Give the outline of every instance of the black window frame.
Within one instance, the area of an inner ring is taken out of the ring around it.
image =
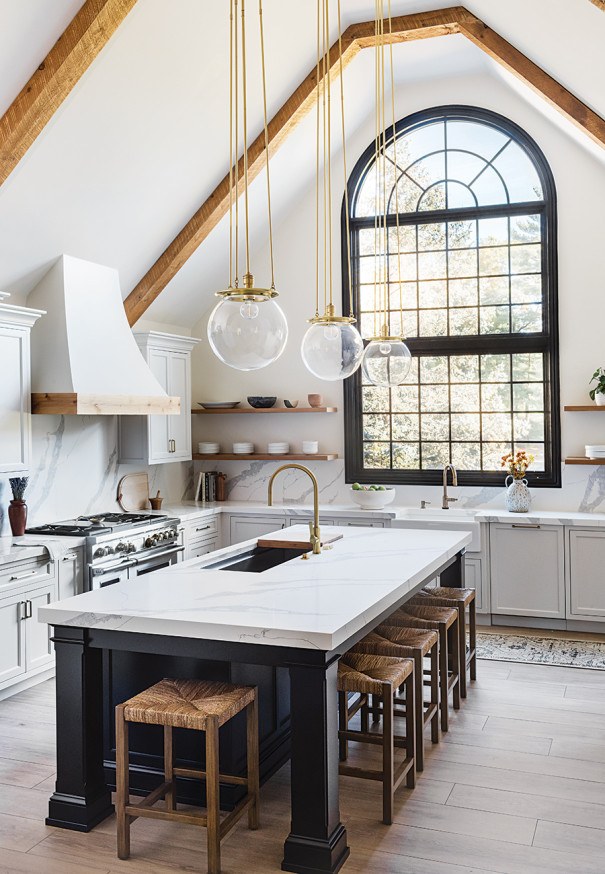
[[[406,340],[413,356],[538,352],[545,355],[544,407],[545,421],[544,449],[545,453],[545,471],[527,471],[530,486],[561,488],[561,440],[559,382],[557,215],[556,189],[553,174],[544,153],[530,135],[510,119],[487,109],[464,105],[447,105],[425,109],[402,118],[394,126],[398,137],[428,123],[452,118],[486,123],[502,131],[527,152],[535,167],[542,185],[543,199],[538,205],[534,202],[460,209],[430,210],[399,215],[399,224],[429,224],[464,217],[492,218],[501,215],[505,208],[507,215],[537,213],[541,215],[544,331],[540,333],[514,334],[462,335],[433,338],[410,338]],[[362,373],[359,368],[344,384],[345,479],[348,484],[353,482],[402,485],[439,484],[443,475],[440,469],[365,469],[363,463]],[[355,218],[352,214],[357,190],[373,163],[376,145],[372,142],[358,160],[347,181],[354,309],[359,314],[359,285],[356,267],[358,263],[357,229],[374,226],[374,217]],[[478,486],[502,486],[505,471],[463,471],[461,485]],[[341,215],[341,237],[344,312],[349,310],[349,266],[346,241],[346,200],[343,196]],[[393,127],[386,131],[386,144],[392,143]],[[396,227],[395,213],[387,217],[387,224]]]

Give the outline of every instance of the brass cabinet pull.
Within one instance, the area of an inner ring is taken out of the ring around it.
[[[531,529],[540,529],[542,525],[538,524],[531,524],[513,523],[512,528],[526,529],[530,528]]]

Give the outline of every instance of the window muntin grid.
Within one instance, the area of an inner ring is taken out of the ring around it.
[[[393,165],[387,250],[375,255],[373,196],[376,188],[370,151],[359,161],[350,183],[353,282],[361,333],[367,338],[376,334],[373,309],[375,263],[388,272],[392,333],[404,331],[415,359],[407,384],[392,390],[363,385],[360,373],[350,381],[355,384],[356,432],[347,434],[347,477],[380,481],[417,482],[420,472],[436,470],[451,460],[459,469],[469,471],[473,482],[495,482],[501,456],[510,450],[525,449],[537,457],[532,469],[537,480],[560,482],[553,465],[553,441],[558,444],[558,419],[553,395],[556,372],[552,326],[555,321],[554,287],[547,268],[555,252],[554,189],[545,160],[538,173],[533,153],[511,124],[494,125],[480,109],[475,120],[471,110],[418,123],[397,132],[397,167]],[[489,378],[489,363],[509,360],[499,379]],[[533,361],[531,379],[521,375],[521,361]],[[395,216],[395,184],[398,179],[399,217]],[[416,199],[404,200],[416,187]],[[397,222],[401,256],[397,257]],[[406,165],[400,158],[403,151],[410,159]],[[352,391],[347,386],[347,408]]]

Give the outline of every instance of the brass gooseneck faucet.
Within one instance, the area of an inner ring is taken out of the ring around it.
[[[307,474],[312,481],[314,498],[313,506],[314,514],[313,522],[309,522],[310,534],[310,540],[313,554],[321,554],[321,541],[319,521],[319,491],[317,479],[310,469],[300,464],[290,463],[280,467],[271,475],[268,485],[268,506],[272,506],[272,497],[273,483],[277,475],[281,472],[288,469],[297,469]]]

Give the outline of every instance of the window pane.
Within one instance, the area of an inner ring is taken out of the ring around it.
[[[393,412],[407,412],[405,413],[417,412],[419,408],[419,389],[417,385],[407,386],[401,386],[391,389],[391,403]],[[388,388],[383,391],[389,392]]]
[[[516,305],[511,308],[512,314],[512,329],[513,333],[542,332],[542,308],[541,304],[531,304],[529,305]]]
[[[447,310],[442,309],[440,310],[422,310],[419,314],[419,335],[424,337],[439,336],[443,336],[447,334]]]
[[[540,242],[541,238],[541,220],[537,213],[532,215],[516,216],[511,216],[510,220],[511,238],[511,242],[516,243],[527,243]]]
[[[446,307],[447,303],[447,284],[445,281],[419,282],[419,307],[424,308]]]
[[[514,409],[520,411],[540,411],[544,409],[543,387],[541,383],[515,383],[513,386],[513,401]]]
[[[418,254],[418,279],[440,279],[447,277],[447,260],[445,252],[426,252]]]
[[[420,367],[421,381],[424,383],[448,383],[448,361],[447,357],[422,357],[420,360]]]
[[[526,152],[512,140],[493,162],[493,166],[500,172],[505,180],[511,202],[522,202],[538,200],[542,200],[542,189],[535,167]]]
[[[420,452],[418,443],[393,443],[393,469],[418,469],[420,464]]]
[[[482,415],[482,421],[483,439],[490,441],[506,441],[510,442],[512,435],[511,419],[510,415],[495,413],[490,413]]]
[[[367,469],[380,468],[390,468],[390,443],[363,443],[363,467]]]
[[[446,208],[446,191],[444,183],[438,183],[426,190],[418,202],[417,209],[422,211],[433,210],[441,210]]]
[[[484,276],[508,274],[509,270],[509,251],[508,247],[488,247],[479,249],[479,273]]]
[[[515,354],[512,356],[513,366],[513,380],[518,381],[542,381],[544,378],[544,363],[542,354],[538,353],[530,353],[528,354]]]
[[[450,461],[450,447],[449,443],[426,442],[421,444],[423,469],[440,469]]]
[[[444,250],[446,247],[446,232],[444,223],[436,224],[424,224],[418,225],[418,251],[439,250]]]
[[[483,384],[481,387],[481,402],[483,411],[502,412],[511,410],[511,398],[510,383],[492,384]]]
[[[474,248],[477,244],[477,224],[475,220],[470,221],[456,221],[447,223],[448,244],[450,249],[461,248]]]
[[[511,299],[512,303],[540,303],[542,299],[542,277],[539,273],[534,275],[520,275],[511,277]]]
[[[466,440],[480,440],[480,418],[479,414],[452,414],[451,419],[452,439],[457,441]]]
[[[449,181],[447,184],[447,209],[457,209],[478,206],[477,199],[471,189],[461,183]]]
[[[451,450],[451,459],[453,464],[460,470],[468,470],[468,471],[480,469],[481,461],[481,455],[480,446],[476,443],[453,443]]]
[[[488,167],[477,179],[471,186],[480,206],[502,204],[508,203],[507,193],[501,178],[492,167]]]
[[[378,414],[366,414],[363,418],[363,440],[390,440],[390,416]]]
[[[481,358],[481,378],[483,382],[510,382],[510,355],[483,355]]]
[[[451,411],[470,412],[480,411],[479,386],[475,384],[454,384],[450,386],[451,398]]]
[[[427,386],[421,385],[421,410],[426,412],[437,411],[447,411],[449,406],[448,389],[447,385],[431,385]]]
[[[416,225],[399,225],[399,236],[397,233],[397,227],[390,227],[388,230],[388,243],[390,251],[397,251],[398,247],[401,252],[412,253],[416,252]],[[374,236],[375,232],[373,228],[369,230],[360,230],[360,234],[367,234],[371,241],[371,247],[370,251],[374,252]]]
[[[510,442],[485,442],[482,444],[483,454],[483,462],[482,466],[484,471],[502,471],[504,477],[504,472],[501,467],[502,456],[510,452],[511,448]]]
[[[490,161],[506,142],[508,137],[491,126],[473,121],[447,120],[447,138],[449,150],[463,149],[475,153],[486,160]]]
[[[459,250],[450,251],[448,260],[449,270],[449,277],[453,278],[458,277],[476,277],[478,270],[477,254],[475,249],[461,249]]]
[[[449,415],[431,414],[423,414],[421,418],[421,436],[423,440],[436,440],[443,441],[449,439]]]
[[[445,146],[445,126],[443,122],[432,122],[417,128],[403,136],[397,136],[397,162],[402,167],[407,167],[411,163],[431,152],[443,150]],[[387,150],[387,154],[392,154],[392,145]]]
[[[541,244],[532,244],[530,245],[516,245],[511,248],[511,272],[518,273],[538,273],[541,269]]]
[[[482,334],[505,333],[510,333],[510,317],[509,308],[505,306],[491,306],[487,307],[481,307],[480,312],[480,331]]]
[[[478,308],[467,308],[451,309],[450,314],[449,333],[452,335],[476,335],[478,332]]]
[[[475,154],[472,154],[467,151],[454,150],[449,147],[447,154],[447,160],[448,168],[447,175],[449,180],[455,180],[465,185],[469,185],[485,166],[487,162]]]
[[[544,419],[542,414],[538,413],[514,413],[513,420],[515,439],[517,442],[521,440],[540,441],[544,439]]]
[[[509,239],[508,220],[505,216],[496,218],[480,219],[478,223],[479,229],[479,246],[495,246],[508,245]]]
[[[393,415],[392,434],[393,441],[407,441],[419,439],[419,416],[414,414],[408,414],[404,415]]]
[[[470,279],[451,279],[448,284],[449,298],[449,302],[450,306],[457,306],[476,305],[478,301],[478,283],[476,278]]]
[[[480,296],[481,304],[508,304],[509,300],[509,279],[507,275],[500,277],[493,277],[481,278],[479,282],[480,288]]]
[[[439,152],[439,153],[427,155],[406,169],[406,174],[424,190],[435,184],[445,179],[445,152]]]
[[[375,386],[364,386],[362,389],[362,405],[364,412],[372,413],[377,412],[389,412],[389,389]]]
[[[450,360],[450,379],[452,383],[478,382],[479,378],[479,360],[478,356],[453,356]]]

